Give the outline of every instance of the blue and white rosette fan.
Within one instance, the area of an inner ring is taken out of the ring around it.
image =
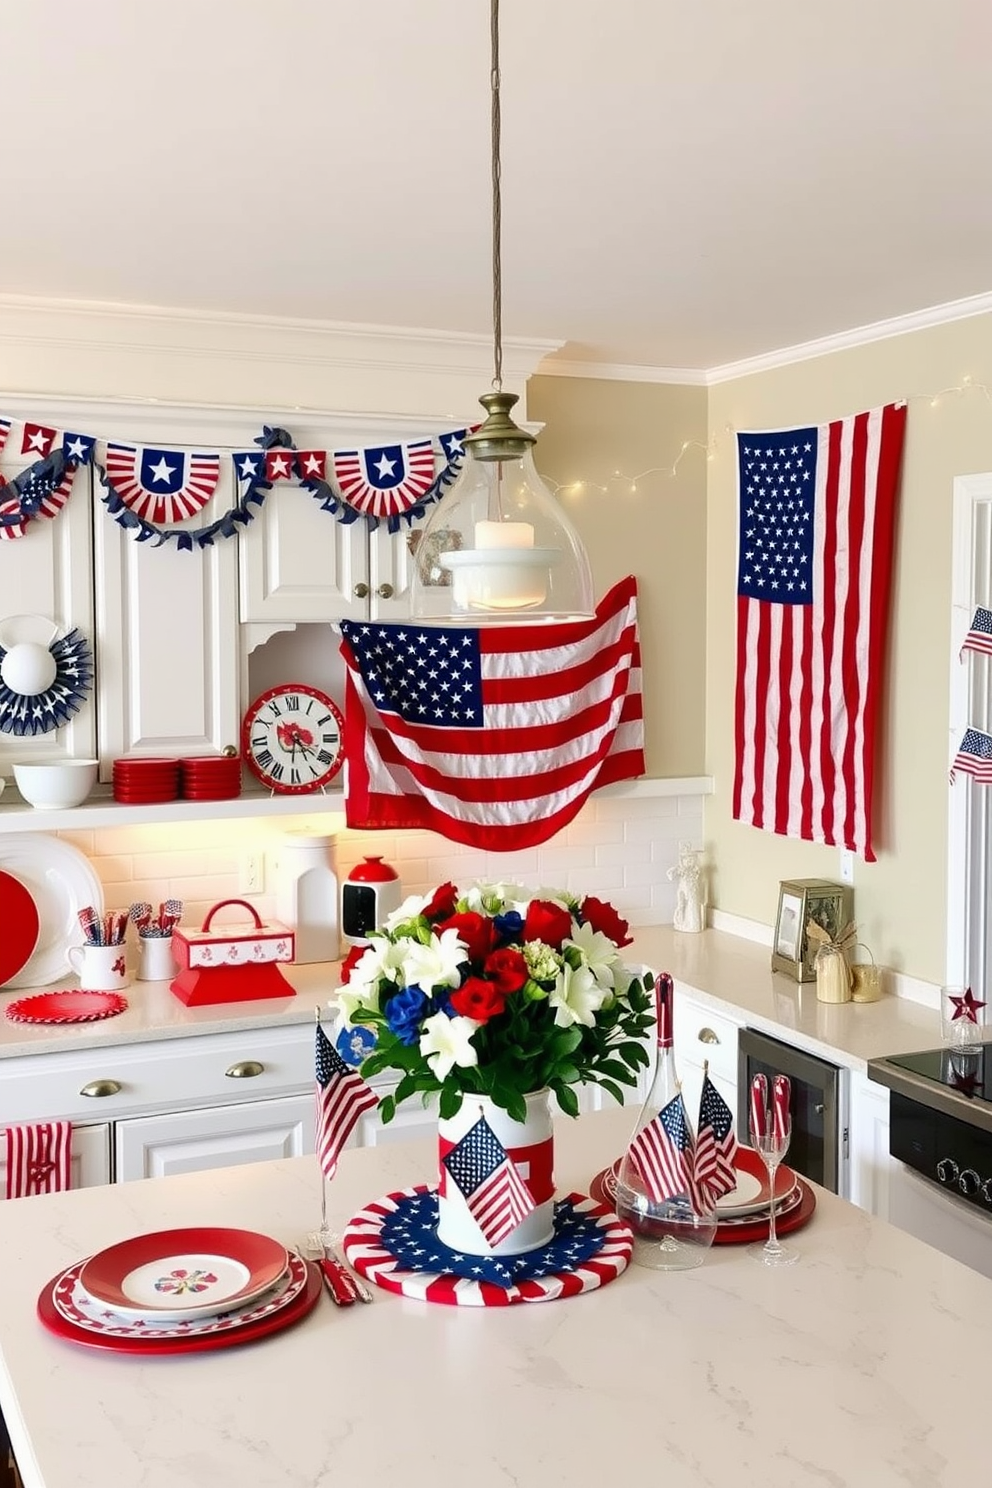
[[[0,732],[20,737],[49,733],[66,724],[82,705],[93,682],[93,661],[89,643],[77,628],[60,637],[58,625],[38,614],[6,617],[0,624]]]

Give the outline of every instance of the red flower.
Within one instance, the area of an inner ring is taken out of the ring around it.
[[[437,888],[423,911],[424,916],[431,920],[453,916],[458,896],[458,891],[454,883],[448,882]]]
[[[492,983],[471,975],[460,988],[451,995],[450,1001],[451,1005],[457,1013],[483,1023],[504,1011],[505,998],[501,989]]]
[[[629,923],[622,918],[611,904],[592,897],[587,897],[582,903],[580,910],[581,918],[596,932],[606,934],[619,948],[633,943],[629,933]]]
[[[361,945],[356,945],[351,948],[341,967],[340,974],[340,983],[345,986],[350,980],[351,974],[368,947]]]
[[[483,969],[485,974],[504,996],[520,990],[527,980],[528,975],[526,963],[521,953],[513,947],[502,947],[492,952],[485,961]]]
[[[459,939],[466,945],[470,961],[474,963],[482,963],[494,947],[496,936],[494,924],[488,917],[471,911],[460,914],[454,914],[445,920],[437,924],[435,928],[438,935],[449,929],[456,929]]]
[[[564,939],[572,935],[572,923],[570,913],[557,904],[547,901],[534,900],[529,904],[524,926],[523,937],[525,941],[538,940],[556,950],[560,950]]]

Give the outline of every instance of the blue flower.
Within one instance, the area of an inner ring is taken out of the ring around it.
[[[400,991],[385,1004],[384,1012],[388,1026],[404,1045],[411,1046],[417,1042],[420,1032],[420,1022],[427,1008],[429,999],[419,986],[409,986]]]
[[[521,942],[525,920],[517,910],[510,910],[494,916],[494,927],[499,938],[506,943]]]

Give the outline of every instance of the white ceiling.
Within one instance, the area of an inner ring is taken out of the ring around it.
[[[991,88],[992,3],[966,0],[502,0],[504,334],[564,342],[561,357],[660,367],[708,368],[992,290]],[[3,0],[1,30],[4,212],[0,241],[0,292],[483,333],[490,329],[489,0],[30,0]]]

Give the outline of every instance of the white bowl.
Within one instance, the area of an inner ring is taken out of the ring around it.
[[[97,760],[74,760],[61,762],[29,764],[14,764],[13,769],[15,781],[22,797],[35,808],[53,810],[70,808],[82,804],[97,781],[98,765]]]

